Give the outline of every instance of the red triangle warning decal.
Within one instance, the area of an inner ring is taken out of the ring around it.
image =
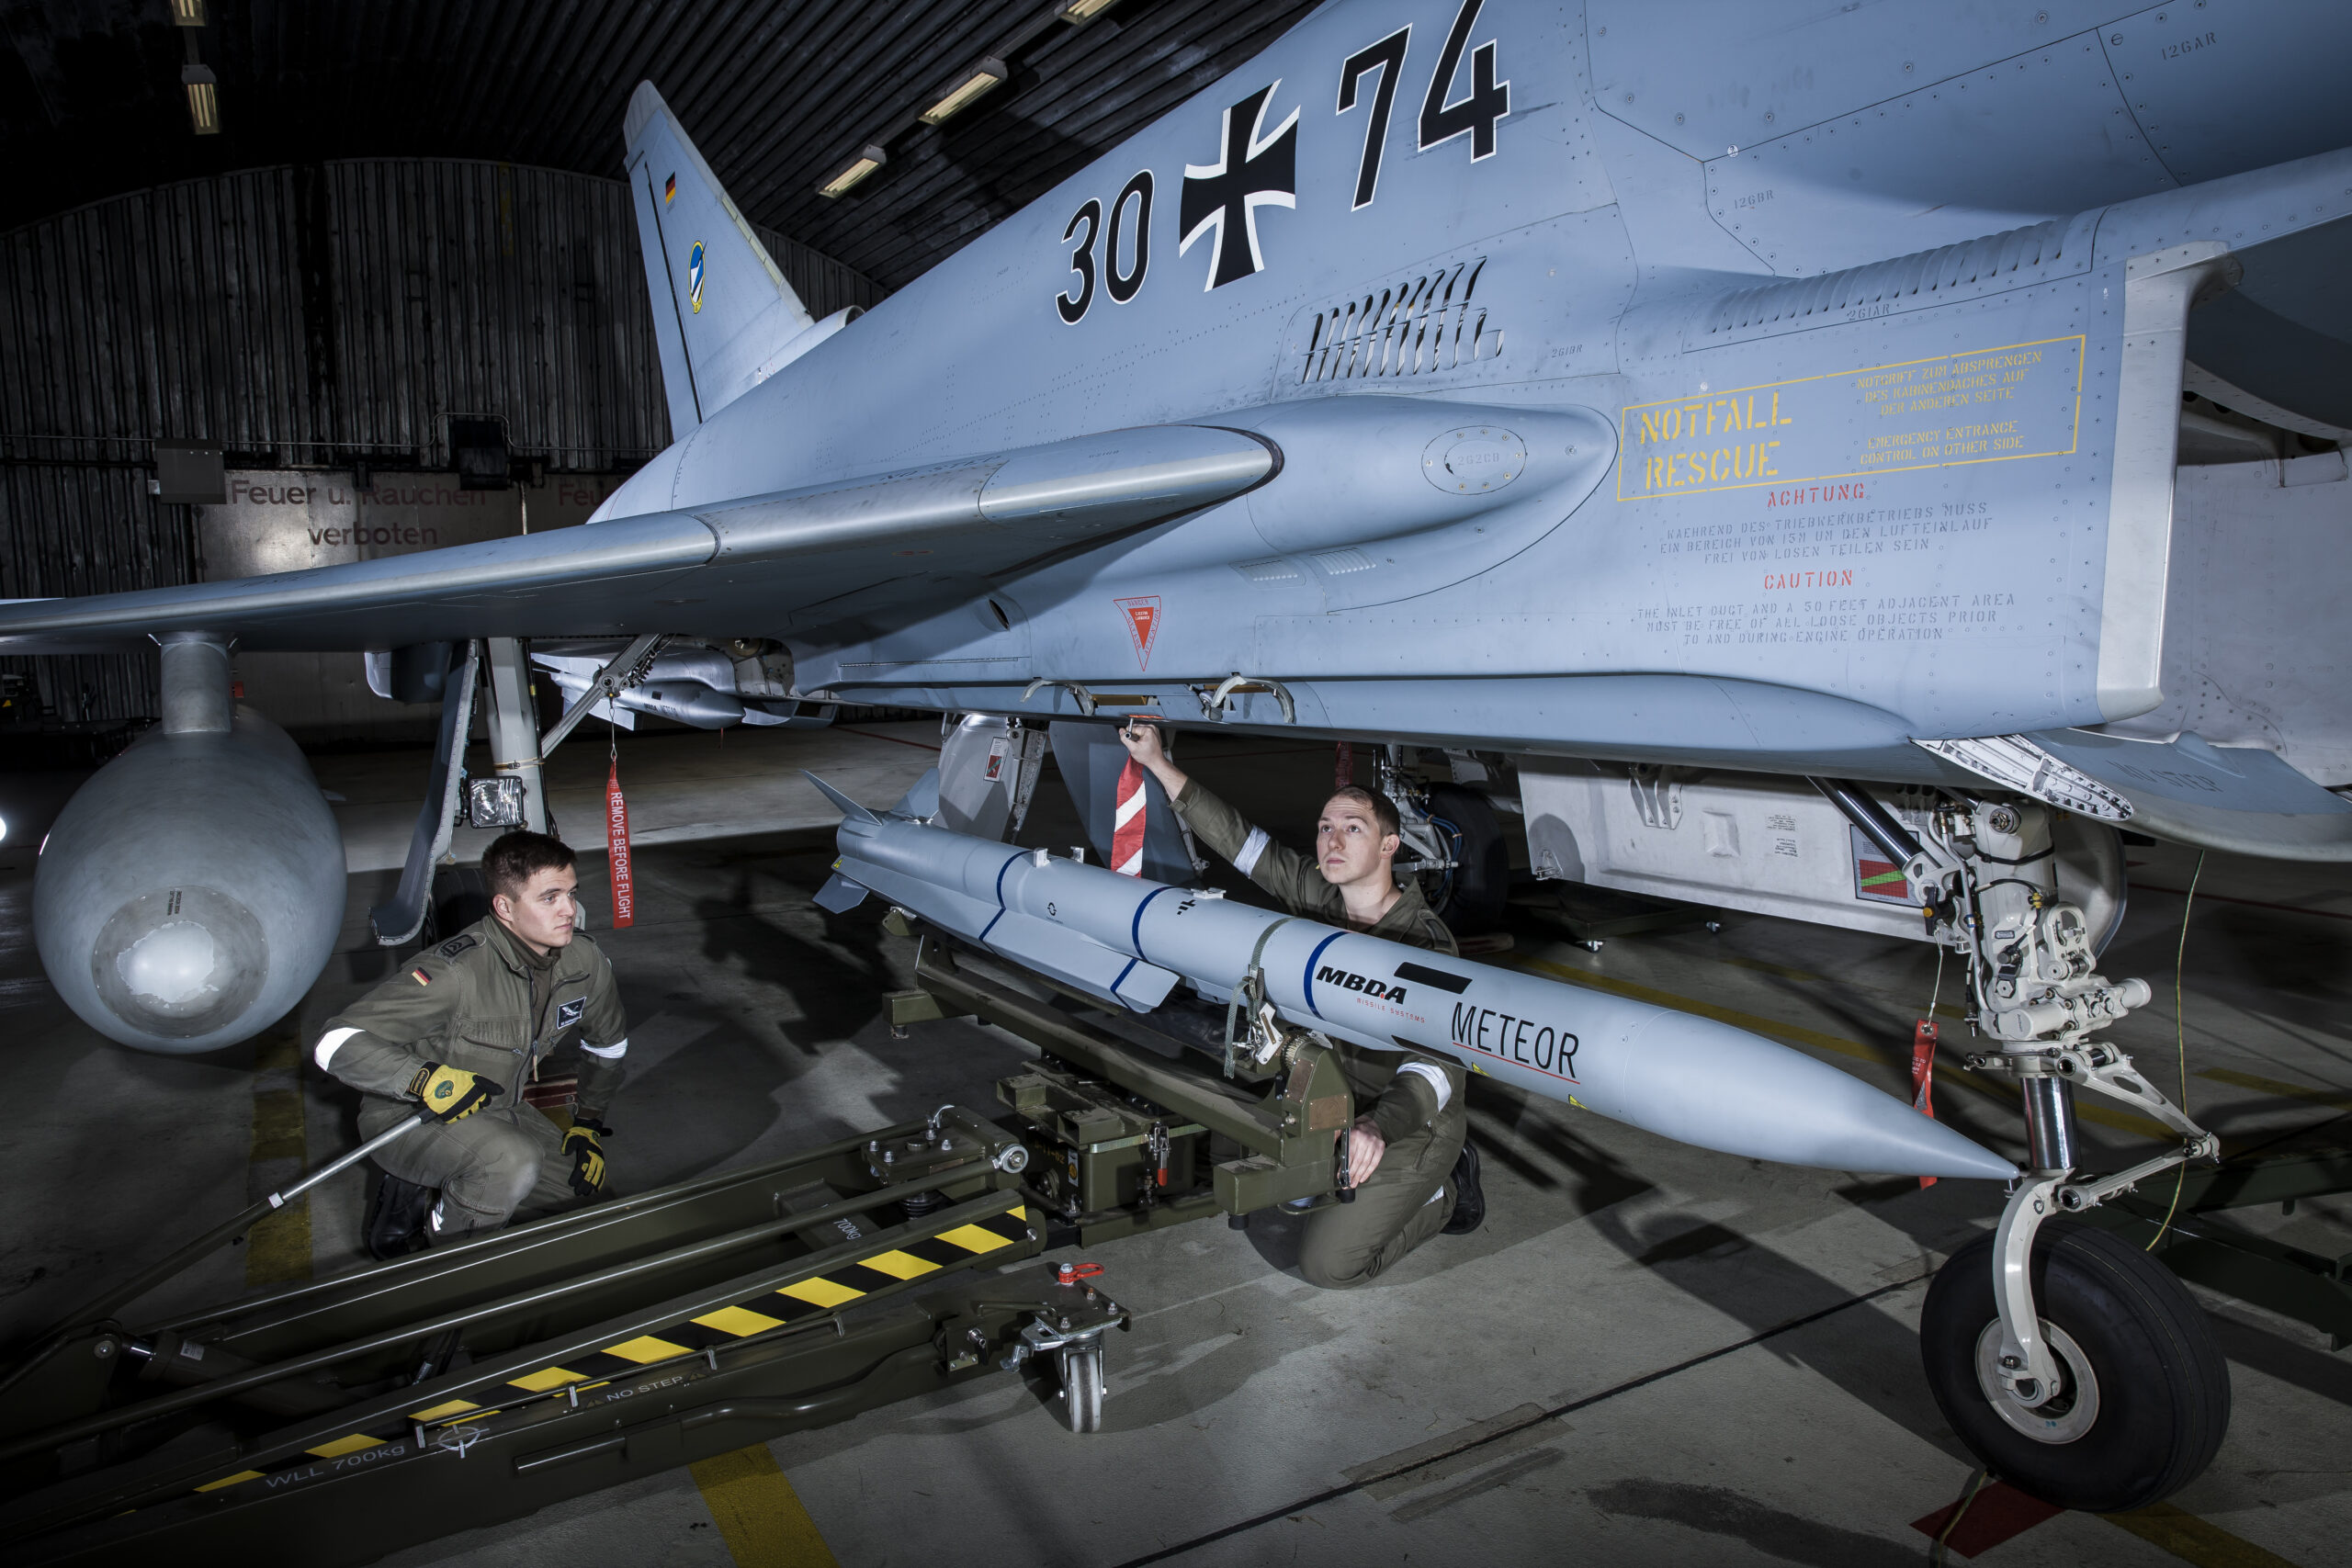
[[[1155,643],[1161,601],[1158,596],[1115,599],[1114,604],[1125,615],[1141,669],[1148,671],[1149,659]]]

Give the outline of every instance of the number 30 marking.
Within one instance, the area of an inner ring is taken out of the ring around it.
[[[1075,298],[1065,292],[1057,296],[1055,303],[1063,321],[1076,325],[1091,307],[1096,288],[1097,272],[1093,251],[1102,222],[1102,212],[1099,200],[1091,198],[1083,203],[1070,220],[1061,240],[1067,244],[1082,222],[1085,226],[1085,236],[1071,257],[1070,267],[1081,277],[1079,291]]]
[[[1084,233],[1070,256],[1070,268],[1080,279],[1076,296],[1065,292],[1056,296],[1056,308],[1064,322],[1079,324],[1092,304],[1099,275],[1114,304],[1130,302],[1141,289],[1148,273],[1154,187],[1153,175],[1147,169],[1136,173],[1121,190],[1110,209],[1107,234],[1104,231],[1104,209],[1099,199],[1090,197],[1076,210],[1061,239],[1069,244],[1083,226]],[[1095,253],[1098,239],[1103,243],[1103,255],[1099,269]],[[1132,254],[1132,265],[1122,268],[1123,252]],[[1132,226],[1132,244],[1127,241],[1130,222]]]

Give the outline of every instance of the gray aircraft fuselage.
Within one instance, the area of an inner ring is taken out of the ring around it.
[[[1109,153],[718,412],[621,488],[600,517],[662,512],[1125,426],[1192,422],[1272,433],[1286,468],[1258,492],[991,581],[930,575],[911,550],[865,591],[809,604],[772,597],[761,625],[707,628],[786,638],[803,689],[854,700],[1067,716],[1079,701],[1043,677],[1199,718],[1193,687],[1240,671],[1284,682],[1302,728],[1524,749],[1947,777],[1909,739],[2055,730],[2125,718],[2155,704],[2184,287],[2145,326],[2171,337],[2172,367],[2127,353],[2134,276],[2192,266],[2268,224],[2307,235],[2352,209],[2352,123],[2326,61],[2352,53],[2324,8],[2215,4],[2191,28],[2112,6],[2055,4],[1938,19],[1922,7],[1862,7],[1815,17],[1766,6],[1364,0],[1325,7],[1224,83]],[[1547,446],[1506,423],[1549,412],[1567,434]],[[1264,694],[1238,699],[1237,723],[1281,722]]]

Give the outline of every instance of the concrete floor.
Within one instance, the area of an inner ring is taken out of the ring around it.
[[[1909,1523],[1951,1502],[1972,1467],[1937,1415],[1919,1370],[1914,1329],[1928,1271],[1997,1213],[1998,1190],[1766,1167],[1699,1151],[1476,1079],[1470,1106],[1486,1160],[1489,1223],[1470,1237],[1441,1237],[1368,1290],[1327,1294],[1296,1278],[1292,1226],[1197,1224],[1091,1250],[1139,1320],[1111,1343],[1105,1431],[1073,1437],[1028,1386],[998,1377],[768,1446],[835,1558],[843,1564],[1670,1562],[1836,1564],[1920,1562],[1928,1542]],[[876,1014],[877,993],[905,985],[912,945],[881,932],[873,906],[836,919],[813,908],[831,834],[794,825],[786,783],[803,762],[883,805],[927,765],[935,726],[879,726],[842,734],[623,737],[622,769],[641,822],[718,822],[733,798],[760,799],[776,830],[649,844],[638,857],[638,923],[609,933],[601,856],[583,856],[583,897],[630,1008],[634,1078],[614,1110],[616,1179],[631,1190],[759,1160],[956,1100],[983,1110],[1027,1050],[998,1031],[943,1021],[895,1037]],[[14,1339],[216,1214],[353,1143],[353,1097],[310,1067],[299,1046],[392,961],[364,944],[364,910],[392,874],[355,874],[342,950],[295,1020],[253,1044],[197,1060],[141,1056],[101,1043],[54,1000],[29,948],[30,838],[74,781],[39,774],[0,781],[0,1035],[11,1043],[12,1135],[0,1142],[0,1187],[16,1197],[0,1247],[0,1339]],[[2331,871],[2214,857],[2205,866],[2188,945],[2185,1032],[2193,1109],[2233,1147],[2339,1122],[2352,1100],[2346,1001],[2352,896]],[[2216,1464],[2172,1501],[2187,1524],[2060,1515],[1986,1553],[1999,1563],[2339,1562],[2351,1525],[2352,1368],[2310,1329],[2256,1309],[2208,1298],[2233,1375],[2235,1421]],[[1523,925],[1506,964],[1705,1003],[1896,1091],[1935,963],[1924,946],[1736,915],[1722,929],[1615,939],[1595,954]],[[387,1559],[395,1564],[710,1563],[817,1561],[726,1539],[695,1478],[684,1470]],[[2132,911],[2104,967],[2155,983],[2160,998],[2118,1033],[2159,1084],[2173,1079],[2172,966],[2194,853],[2134,850]],[[309,1202],[306,1226],[220,1256],[153,1301],[157,1307],[351,1264],[365,1185],[354,1172]],[[1330,771],[1328,747],[1224,736],[1186,741],[1187,764],[1260,819],[1295,838]],[[382,816],[423,759],[394,753],[322,760],[322,783]],[[2352,1208],[2338,1201],[2246,1222],[2317,1253],[2351,1252]],[[2014,1115],[1954,1073],[1939,1087],[1940,1113],[1989,1145],[2015,1150]],[[1027,841],[1072,842],[1075,821],[1049,779]],[[2120,1155],[2134,1140],[2094,1122],[2089,1137]],[[1393,1474],[1429,1444],[1461,1450]]]

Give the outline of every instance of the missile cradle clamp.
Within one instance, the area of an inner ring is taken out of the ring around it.
[[[1262,960],[1269,938],[1291,920],[1290,917],[1269,923],[1258,935],[1245,975],[1229,994],[1224,1035],[1224,1077],[1234,1078],[1243,1058],[1261,1067],[1270,1062],[1287,1042],[1274,1009],[1266,998]]]

